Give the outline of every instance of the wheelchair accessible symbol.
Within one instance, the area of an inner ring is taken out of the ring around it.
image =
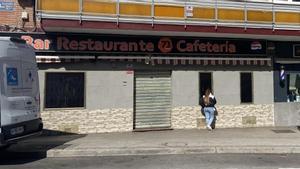
[[[11,86],[15,86],[18,85],[18,77],[17,68],[6,68],[7,78],[7,85]]]

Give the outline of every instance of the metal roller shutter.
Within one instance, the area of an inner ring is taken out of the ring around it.
[[[145,129],[166,128],[171,128],[171,72],[136,72],[135,75],[135,129]]]

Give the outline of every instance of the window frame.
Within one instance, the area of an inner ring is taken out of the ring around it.
[[[44,91],[43,106],[43,110],[47,111],[48,110],[67,110],[82,109],[86,109],[86,82],[87,84],[86,79],[87,79],[86,75],[86,72],[76,71],[70,71],[66,72],[62,71],[46,71],[44,74],[45,83],[44,84]],[[69,74],[76,73],[82,73],[83,75],[83,81],[84,79],[83,86],[84,84],[83,89],[83,106],[81,107],[69,107],[53,108],[47,108],[46,105],[46,96],[47,98],[46,92],[47,78],[47,74],[49,74],[50,73],[71,73]]]
[[[294,44],[293,47],[293,57],[296,58],[300,58],[300,52],[299,55],[296,55],[296,48],[299,48],[300,50],[300,44]]]
[[[253,72],[240,72],[240,104],[244,105],[247,104],[254,104],[254,83]],[[242,102],[242,74],[247,74],[247,73],[251,75],[251,93],[252,97],[251,102]]]

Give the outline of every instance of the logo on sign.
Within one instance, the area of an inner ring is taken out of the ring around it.
[[[15,86],[18,85],[18,77],[17,68],[6,68],[7,78],[7,85],[11,86]]]
[[[172,40],[169,38],[161,38],[158,43],[158,47],[162,53],[168,53],[172,51],[173,47]]]
[[[262,45],[259,41],[255,41],[251,43],[251,50],[261,50],[262,49]]]

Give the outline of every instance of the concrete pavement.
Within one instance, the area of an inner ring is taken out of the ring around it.
[[[245,128],[223,129],[217,129],[212,132],[202,129],[174,130],[139,132],[109,133],[99,134],[77,135],[47,136],[43,136],[22,142],[9,148],[8,151],[17,152],[26,152],[30,151],[46,153],[47,157],[65,157],[88,156],[108,156],[131,155],[146,155],[169,154],[190,154],[213,153],[296,153],[300,153],[300,130],[296,127],[281,127],[279,128]]]

